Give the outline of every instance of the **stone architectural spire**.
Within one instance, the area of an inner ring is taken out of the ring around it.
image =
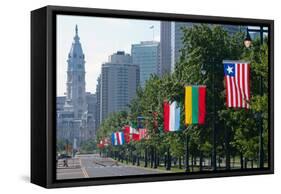
[[[74,118],[77,119],[81,119],[81,118],[86,111],[87,109],[86,101],[85,96],[86,98],[85,85],[85,57],[81,46],[80,39],[78,33],[78,26],[76,25],[75,29],[75,33],[74,40],[71,46],[70,53],[69,51],[68,57],[67,64],[68,62],[67,75],[67,81],[66,85],[67,85],[65,109],[72,110],[74,114]]]

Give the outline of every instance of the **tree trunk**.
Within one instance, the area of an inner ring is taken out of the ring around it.
[[[193,166],[194,168],[194,156],[192,154],[191,159],[191,169],[192,173],[194,170]]]
[[[144,158],[145,162],[144,167],[147,167],[148,163],[147,165],[148,161],[147,163],[148,158],[148,154],[147,151],[148,153],[147,148],[145,148],[145,154]]]
[[[249,159],[245,158],[245,166],[244,164],[245,168],[246,170],[247,168],[247,166],[248,160]]]
[[[170,170],[171,168],[171,158],[170,153],[170,149],[168,146],[167,153],[167,165],[166,170]]]
[[[243,161],[243,155],[244,154],[240,153],[240,166],[242,170],[244,168]]]
[[[199,165],[199,169],[201,172],[203,168],[202,164],[203,160],[203,155],[201,150],[200,152]]]
[[[181,155],[178,160],[179,162],[179,169],[182,169],[182,164]]]
[[[228,129],[224,124],[225,134],[225,156],[226,158],[225,162],[226,170],[229,170],[230,168],[230,149],[229,138],[229,134]]]
[[[151,146],[150,157],[150,167],[153,168],[153,148]]]

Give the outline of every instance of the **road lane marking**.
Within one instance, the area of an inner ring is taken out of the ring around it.
[[[82,165],[81,158],[79,158],[80,167],[82,168]]]
[[[89,178],[89,176],[85,168],[86,167],[82,167],[81,157],[80,159],[79,157],[80,166],[85,178]]]
[[[85,178],[89,178],[89,176],[87,172],[84,167],[82,168],[81,169],[83,173]]]

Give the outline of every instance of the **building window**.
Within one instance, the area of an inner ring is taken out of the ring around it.
[[[72,79],[72,75],[70,73],[68,76],[68,81],[69,83]]]
[[[83,101],[81,97],[79,97],[78,100],[78,104],[81,105],[83,104]]]

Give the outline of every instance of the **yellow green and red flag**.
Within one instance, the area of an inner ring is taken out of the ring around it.
[[[206,105],[205,103],[206,99],[206,86],[204,85],[187,85],[189,86],[185,86],[185,123],[186,125],[197,124],[203,124],[205,123]]]

